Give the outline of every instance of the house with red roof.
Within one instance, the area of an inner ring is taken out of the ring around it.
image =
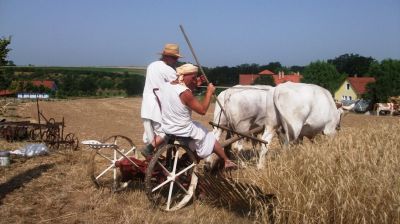
[[[376,81],[374,77],[348,77],[334,94],[334,99],[338,101],[347,100],[357,100],[362,98],[362,95],[366,93],[367,91],[366,87],[368,83],[372,83]]]
[[[276,74],[272,72],[269,70],[264,70],[257,74],[240,74],[239,77],[239,84],[242,85],[252,85],[257,78],[261,76],[268,75],[272,76],[273,79],[276,86],[277,85],[289,81],[299,83],[303,77],[299,72],[286,75],[285,75],[283,71]]]
[[[267,69],[265,70],[264,70],[257,74],[264,75],[274,75],[276,74],[271,71]]]
[[[15,91],[4,89],[6,90],[0,90],[0,97],[9,97],[14,95],[15,93]]]
[[[252,85],[257,78],[261,76],[258,74],[240,74],[239,77],[239,84],[242,85]]]
[[[292,74],[285,75],[283,71],[276,74],[272,75],[276,86],[277,85],[278,85],[285,82],[292,81],[290,82],[300,83],[303,77],[299,72],[295,73],[290,73]]]
[[[36,80],[32,81],[33,86],[34,86],[38,87],[43,86],[51,90],[56,90],[57,88],[57,87],[54,81],[50,80]]]

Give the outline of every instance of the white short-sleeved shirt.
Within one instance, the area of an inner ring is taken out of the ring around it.
[[[150,64],[147,68],[146,73],[146,79],[144,88],[143,95],[141,110],[141,118],[148,119],[152,120],[156,122],[161,123],[161,114],[159,106],[156,97],[153,92],[153,88],[160,88],[164,83],[172,81],[176,79],[177,75],[175,70],[162,61],[155,61]],[[156,92],[158,96],[160,92]]]

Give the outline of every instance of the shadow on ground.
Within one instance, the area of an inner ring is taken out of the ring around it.
[[[43,164],[36,167],[28,170],[22,173],[15,176],[8,181],[0,185],[0,205],[2,204],[2,200],[4,199],[6,195],[21,187],[32,180],[37,178],[39,177],[45,172],[56,165],[53,163],[51,164]]]

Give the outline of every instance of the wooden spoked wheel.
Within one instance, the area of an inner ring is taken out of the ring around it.
[[[128,152],[128,150],[130,154],[134,153],[136,151],[136,147],[131,139],[125,136],[121,135],[112,135],[104,140],[103,142],[107,144],[113,144],[118,146],[119,150],[123,152]]]
[[[186,205],[192,198],[196,188],[198,179],[195,173],[197,168],[197,161],[192,151],[186,146],[174,144],[166,144],[156,152],[149,164],[146,172],[145,183],[146,192],[149,199],[154,205],[166,211],[175,211]]]
[[[120,135],[115,135],[107,138],[104,143],[119,146],[115,148],[111,147],[93,149],[88,166],[88,174],[96,187],[109,189],[114,192],[120,190],[124,187],[121,183],[121,176],[119,168],[115,166],[115,162],[125,158],[116,151],[118,150],[126,156],[130,157],[134,153],[136,148],[131,139],[127,137]]]

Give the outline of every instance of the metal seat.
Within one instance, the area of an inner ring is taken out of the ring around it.
[[[173,144],[177,142],[180,144],[184,145],[188,145],[189,141],[193,140],[192,139],[191,137],[186,137],[178,136],[170,134],[166,134],[168,144]]]

